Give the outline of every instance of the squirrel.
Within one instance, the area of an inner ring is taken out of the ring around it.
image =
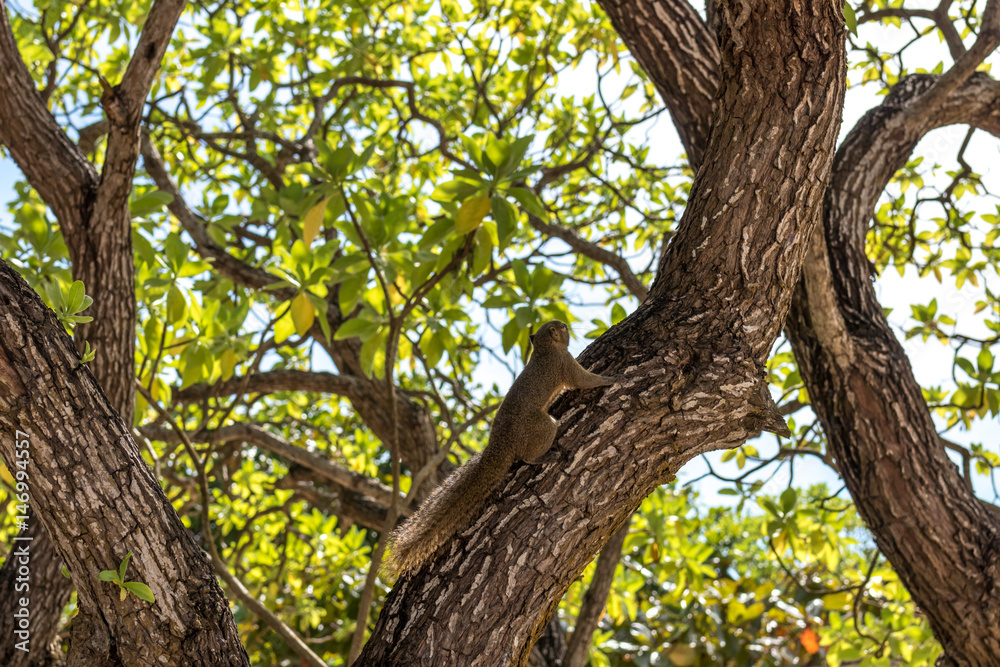
[[[487,446],[449,477],[430,494],[415,514],[390,536],[387,572],[395,577],[416,570],[446,541],[465,526],[476,510],[501,483],[515,461],[533,462],[550,450],[557,432],[557,423],[546,411],[563,389],[588,389],[614,384],[612,379],[586,371],[568,351],[569,330],[566,324],[552,320],[542,325],[530,338],[533,350],[527,365],[514,381],[494,418]]]

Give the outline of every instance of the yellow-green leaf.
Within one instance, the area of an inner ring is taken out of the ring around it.
[[[477,228],[490,211],[491,205],[489,195],[484,195],[468,198],[461,206],[455,220],[456,230],[463,234],[469,233]]]
[[[231,348],[227,348],[221,355],[221,363],[222,381],[228,381],[233,376],[237,359],[235,351]]]
[[[851,595],[847,592],[841,592],[839,593],[825,595],[822,599],[824,608],[830,610],[835,610],[844,609],[850,606],[851,602]]]
[[[290,312],[295,328],[296,333],[301,336],[305,334],[311,326],[315,318],[315,309],[304,292],[296,296],[291,303]]]
[[[274,325],[274,337],[276,343],[280,343],[286,340],[295,332],[296,327],[290,312],[286,312]]]
[[[307,246],[310,246],[317,236],[321,227],[323,220],[325,208],[330,200],[330,196],[322,200],[310,209],[304,216],[303,233],[303,240]]]
[[[167,316],[169,321],[176,325],[183,323],[187,315],[187,304],[186,299],[182,291],[174,284],[168,292],[167,299]]]

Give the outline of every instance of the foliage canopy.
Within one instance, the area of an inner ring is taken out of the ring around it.
[[[138,311],[136,374],[147,393],[139,397],[135,424],[146,437],[146,457],[187,526],[201,531],[196,467],[151,399],[207,453],[213,535],[233,574],[331,664],[345,664],[365,577],[386,513],[385,499],[363,512],[314,468],[276,453],[259,438],[224,436],[225,427],[244,422],[387,490],[422,498],[425,460],[404,457],[396,480],[388,451],[402,446],[399,422],[377,433],[364,407],[391,390],[426,414],[443,457],[457,464],[486,444],[488,417],[528,351],[528,334],[549,318],[575,323],[576,334],[595,338],[636,307],[687,200],[692,175],[671,136],[665,109],[599,9],[584,1],[522,0],[506,3],[355,1],[331,3],[243,0],[188,7],[145,110],[145,170],[136,179],[131,203]],[[940,650],[892,569],[881,560],[842,488],[810,484],[819,465],[833,468],[791,354],[779,345],[769,367],[774,390],[792,414],[792,439],[766,438],[712,459],[712,472],[737,508],[709,508],[690,487],[675,482],[647,499],[636,514],[590,656],[592,665],[680,665],[933,664]],[[992,348],[1000,336],[997,282],[1000,215],[967,152],[968,136],[956,157],[932,149],[900,170],[875,213],[868,254],[877,269],[947,284],[948,305],[910,293],[911,314],[900,332],[915,352],[943,342],[951,352],[951,378],[923,389],[943,431],[961,432],[1000,413],[1000,374]],[[84,3],[38,0],[8,6],[20,50],[57,120],[101,163],[101,80],[120,81],[149,2]],[[0,239],[3,254],[72,326],[86,307],[57,224],[30,186],[17,182]],[[938,29],[876,13],[884,2],[857,6],[860,37],[852,39],[851,95],[883,94],[905,74],[940,70]],[[254,665],[290,664],[296,656],[275,633],[233,598],[234,613]],[[1000,464],[994,442],[954,445],[985,495]],[[212,243],[254,270],[252,281],[213,266]],[[560,617],[572,627],[590,576],[589,570],[560,605]],[[895,51],[863,43],[870,35],[904,36],[912,42]],[[977,25],[973,3],[953,7],[958,32]],[[253,372],[274,379],[279,371],[307,371],[289,381],[250,386]],[[11,531],[16,503],[4,485],[5,527]],[[153,172],[160,159],[178,191]]]

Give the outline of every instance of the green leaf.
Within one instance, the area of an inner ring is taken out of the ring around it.
[[[432,201],[445,202],[460,201],[464,200],[483,189],[483,182],[478,177],[473,181],[466,177],[460,179],[456,179],[440,185],[435,189],[431,195]]]
[[[188,245],[175,233],[170,233],[164,242],[164,251],[167,257],[168,265],[175,274],[179,272],[186,260],[189,249]]]
[[[123,587],[128,590],[141,599],[148,602],[153,603],[156,601],[150,588],[146,584],[135,581],[124,582]]]
[[[76,279],[71,286],[66,299],[66,308],[68,313],[74,314],[83,310],[83,306],[85,294],[84,284],[80,281]]]
[[[472,276],[479,276],[489,267],[492,256],[492,242],[489,234],[485,226],[482,226],[476,230],[474,242],[474,247],[472,267]]]
[[[108,582],[117,581],[119,580],[119,576],[117,572],[112,570],[104,570],[99,573],[98,577],[100,581]]]
[[[120,565],[119,576],[119,581],[124,581],[128,566],[133,554],[134,553],[130,550],[124,558]]]
[[[174,198],[173,195],[161,190],[150,191],[134,199],[129,205],[130,211],[132,217],[144,217],[150,214],[161,210],[172,202]]]
[[[786,513],[790,512],[795,506],[797,499],[797,491],[793,488],[787,488],[781,495],[780,499],[782,508],[782,510]]]
[[[338,302],[341,313],[346,316],[353,312],[360,301],[363,295],[364,288],[367,283],[367,275],[345,280],[339,287]]]
[[[521,330],[515,318],[514,320],[508,322],[502,329],[502,346],[505,354],[509,352],[517,342]]]
[[[45,283],[45,292],[53,310],[58,311],[65,309],[65,296],[62,291],[61,287],[57,281],[53,280]]]
[[[186,319],[188,310],[187,301],[181,289],[175,283],[169,290],[167,296],[167,318],[169,322],[175,325],[183,324]]]
[[[487,138],[485,154],[494,168],[493,172],[496,177],[500,178],[504,167],[511,155],[510,146],[504,141],[491,134]]]
[[[274,339],[277,344],[283,342],[292,336],[295,332],[295,323],[293,319],[289,308],[275,323],[274,328]]]
[[[384,377],[385,353],[385,346],[388,333],[387,329],[377,329],[374,335],[371,335],[363,342],[360,353],[360,358],[363,372],[367,375],[379,378]]]
[[[491,206],[490,197],[486,194],[469,198],[461,206],[455,219],[455,228],[460,234],[465,234],[475,230],[490,211]]]
[[[229,347],[224,350],[220,358],[221,368],[221,378],[223,381],[227,381],[233,377],[237,360],[237,356],[232,347]]]
[[[994,357],[989,347],[983,347],[977,357],[977,364],[979,372],[983,374],[987,374],[992,372],[994,364]]]
[[[539,197],[526,188],[514,187],[508,191],[522,206],[528,213],[544,221],[548,221],[548,215]]]
[[[295,331],[299,336],[303,336],[311,327],[315,319],[315,310],[306,293],[300,293],[291,301],[290,312],[295,327]]]
[[[525,293],[529,293],[531,289],[531,276],[524,261],[516,258],[512,263],[515,279],[517,284]]]
[[[955,362],[968,376],[973,378],[977,376],[976,368],[973,366],[972,362],[965,358],[961,357],[956,357]]]
[[[360,338],[364,340],[370,337],[378,331],[380,326],[368,320],[359,317],[350,319],[343,323],[337,330],[334,335],[334,340],[343,340],[356,337]]]
[[[490,199],[492,215],[497,224],[497,230],[499,242],[499,247],[501,251],[507,246],[517,229],[518,216],[516,208],[508,202],[501,195],[493,194]]]
[[[303,240],[306,246],[311,246],[318,234],[322,224],[325,210],[327,205],[332,197],[326,197],[307,211],[303,220]]]
[[[849,30],[853,35],[857,36],[857,21],[854,9],[853,8],[850,3],[845,3],[843,7],[845,22]]]
[[[822,596],[823,607],[828,610],[841,610],[849,608],[852,601],[851,594],[848,592],[842,592]]]
[[[316,318],[320,325],[321,330],[325,339],[330,342],[332,333],[330,327],[328,317],[329,304],[326,300],[311,293],[306,293],[316,312]]]

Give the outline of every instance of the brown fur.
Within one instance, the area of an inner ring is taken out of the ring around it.
[[[386,570],[397,576],[417,569],[444,543],[465,526],[494,489],[498,487],[515,461],[534,461],[548,451],[554,442],[557,426],[546,410],[563,389],[582,389],[611,385],[613,380],[584,370],[568,351],[569,331],[564,323],[553,321],[545,324],[531,337],[533,352],[526,367],[515,380],[496,414],[486,448],[444,481],[424,502],[413,516],[391,536]]]

